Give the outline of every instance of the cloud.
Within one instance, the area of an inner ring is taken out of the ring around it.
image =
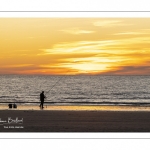
[[[42,52],[38,55],[53,55],[54,57],[61,58],[61,57],[64,58],[68,59],[69,58],[80,58],[84,60],[83,56],[89,59],[93,57],[97,57],[102,59],[102,58],[106,59],[107,58],[111,59],[112,58],[117,59],[116,57],[123,60],[123,57],[126,58],[130,56],[134,57],[133,58],[137,57],[139,60],[139,56],[147,56],[149,58],[147,54],[150,50],[148,49],[149,47],[149,38],[130,38],[126,39],[116,40],[94,41],[83,41],[68,43],[62,43],[54,45],[51,49],[41,49]]]
[[[123,60],[123,58],[118,58],[112,59],[114,58],[108,58],[108,54],[109,56],[112,52],[113,54],[116,53],[110,50],[103,50],[100,48],[106,46],[111,45],[115,45],[116,43],[116,41],[109,40],[107,41],[84,41],[68,43],[63,43],[54,45],[51,49],[43,49],[42,51],[47,55],[53,56],[53,58],[57,59],[57,62],[55,64],[48,65],[45,67],[50,67],[53,65],[53,67],[61,67],[73,69],[78,70],[80,70],[80,73],[84,73],[85,71],[90,72],[98,72],[104,70],[106,70],[109,65],[114,62]],[[103,55],[104,53],[105,55],[105,56]],[[44,67],[46,66],[41,66]]]
[[[0,67],[2,68],[20,68],[32,66],[35,64],[15,64],[13,65],[4,65]]]
[[[103,73],[103,74],[108,75],[150,75],[150,64],[149,66],[147,65],[143,66],[145,65],[141,66],[122,66],[114,68],[110,68],[110,70]],[[112,70],[114,71],[111,71]]]
[[[67,54],[65,55],[70,54],[97,54],[101,52],[102,54],[102,52],[106,52],[107,51],[102,49],[102,48],[110,45],[116,45],[117,43],[117,41],[113,40],[109,40],[107,41],[83,41],[68,43],[62,43],[54,45],[51,49],[41,49],[44,53],[42,54]]]
[[[83,30],[76,28],[70,28],[72,29],[59,30],[65,33],[77,35],[84,34],[90,34],[96,32],[94,31],[87,30]]]
[[[30,64],[16,64],[12,65],[5,65],[1,66],[0,74],[3,74],[5,72],[7,74],[24,74],[22,73],[31,74],[35,70],[39,69],[38,65]]]
[[[122,23],[124,22],[121,20],[102,20],[104,21],[100,20],[102,21],[97,21],[93,22],[93,24],[94,26],[107,27],[122,26],[133,25],[131,24]]]
[[[137,35],[150,34],[150,33],[144,32],[119,32],[121,33],[112,34],[115,35]]]
[[[149,37],[140,37],[136,38],[129,38],[116,40],[92,41],[82,41],[67,43],[62,43],[56,44],[50,49],[42,49],[42,53],[45,55],[49,56],[56,59],[58,61],[54,64],[49,65],[49,66],[53,65],[55,67],[60,67],[77,70],[81,73],[87,72],[88,73],[92,72],[95,73],[102,73],[107,71],[108,73],[117,74],[119,73],[124,74],[122,73],[127,74],[131,73],[131,70],[133,69],[135,74],[138,72],[135,72],[141,69],[139,68],[133,68],[131,67],[134,66],[141,64],[147,65],[146,61],[150,60],[150,56],[148,55],[150,51],[149,48]],[[114,68],[118,71],[109,72],[110,70],[114,70]],[[126,66],[126,69],[125,67],[119,68],[119,66]],[[147,73],[145,68],[144,67],[145,73]],[[142,46],[139,45],[141,44]]]

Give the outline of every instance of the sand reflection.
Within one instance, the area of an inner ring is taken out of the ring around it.
[[[69,105],[45,105],[43,111],[46,110],[56,110],[77,111],[150,111],[150,106],[112,106],[108,105],[98,106],[89,106],[85,105],[87,106],[79,105],[81,106]],[[8,107],[8,105],[3,105],[5,104],[1,105],[0,106],[0,110],[37,110],[41,110],[39,106],[37,105],[17,105],[17,109],[14,108],[10,109]]]

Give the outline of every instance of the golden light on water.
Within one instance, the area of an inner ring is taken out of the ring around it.
[[[0,42],[1,40],[0,49],[0,68],[1,66],[0,74],[76,74],[96,74],[131,75],[129,74],[137,75],[139,74],[146,75],[150,74],[150,18],[0,18]]]
[[[133,112],[138,111],[138,112],[141,111],[150,111],[150,107],[146,106],[147,107],[141,106],[122,106],[100,105],[94,105],[96,106],[92,105],[91,106],[85,105],[67,105],[69,106],[65,105],[45,105],[44,110],[65,111],[135,111]],[[39,105],[19,105],[18,104],[17,109],[14,108],[10,109],[8,107],[8,105],[0,105],[0,110],[21,110],[35,111],[42,110],[39,107]]]

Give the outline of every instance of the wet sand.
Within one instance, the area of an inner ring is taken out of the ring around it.
[[[143,109],[136,108],[134,109],[125,109],[125,107],[122,107],[122,109],[115,109],[109,110],[111,109],[106,109],[106,106],[104,107],[105,109],[88,109],[90,110],[82,109],[76,109],[72,110],[71,107],[67,106],[64,110],[64,107],[54,107],[53,109],[49,106],[52,109],[45,108],[45,110],[40,110],[37,105],[31,108],[33,109],[21,109],[21,107],[15,110],[15,109],[10,110],[6,109],[0,110],[0,120],[1,118],[0,132],[150,132],[150,115],[149,106],[145,112]],[[21,123],[12,122],[17,120],[18,117],[18,120],[23,120],[19,122]],[[9,124],[8,122],[8,118],[11,117],[9,121]],[[3,124],[2,121],[7,121]],[[109,106],[109,107],[114,108],[113,106]]]

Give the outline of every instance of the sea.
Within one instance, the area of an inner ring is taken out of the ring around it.
[[[43,90],[46,96],[45,103],[49,104],[60,105],[146,105],[150,105],[150,76],[146,76],[134,75],[133,76],[127,75],[126,76],[122,75],[109,76],[109,75],[104,76],[100,75],[0,75],[0,103],[21,103],[25,105],[31,104],[38,104],[40,101],[40,94]]]

